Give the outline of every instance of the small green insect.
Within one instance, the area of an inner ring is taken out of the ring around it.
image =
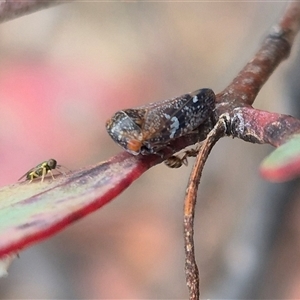
[[[39,164],[35,167],[31,169],[22,176],[19,180],[20,180],[25,177],[27,178],[24,180],[29,180],[29,184],[30,183],[35,179],[41,177],[41,181],[42,183],[44,179],[47,174],[50,173],[53,179],[54,180],[55,180],[52,170],[54,170],[54,169],[59,173],[64,175],[66,174],[58,169],[62,166],[61,165],[57,165],[57,161],[53,159],[49,159],[48,161],[45,161]]]

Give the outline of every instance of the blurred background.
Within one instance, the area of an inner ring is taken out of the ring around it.
[[[115,111],[176,96],[204,87],[211,88],[217,93],[226,87],[255,52],[273,24],[278,20],[286,4],[282,2],[189,3],[185,2],[166,3],[136,2],[109,3],[75,2],[40,11],[0,25],[0,158],[1,162],[0,185],[12,184],[29,169],[42,161],[54,158],[69,169],[75,169],[105,160],[122,150],[107,136],[104,123]],[[192,162],[190,158],[189,166],[175,170],[159,165],[148,171],[113,202],[48,240],[21,252],[20,258],[14,261],[7,278],[0,280],[0,298],[13,299],[58,298],[171,299],[186,299],[188,294],[185,282],[183,236],[183,199]],[[200,271],[202,298],[245,299],[300,298],[300,207],[298,181],[282,184],[267,183],[259,176],[258,167],[263,158],[273,149],[269,146],[246,143],[237,139],[224,138],[214,148],[205,168],[198,196],[195,230],[197,260]],[[297,40],[289,60],[280,65],[260,93],[255,104],[257,108],[300,116],[299,107],[293,99],[299,99],[299,40]]]

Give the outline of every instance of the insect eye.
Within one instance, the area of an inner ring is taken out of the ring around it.
[[[50,159],[50,161],[49,159],[47,163],[49,167],[54,168],[55,168],[57,163],[56,160],[52,159]]]
[[[133,140],[128,140],[127,143],[127,149],[133,152],[139,153],[142,146],[142,142],[141,141],[132,139]]]

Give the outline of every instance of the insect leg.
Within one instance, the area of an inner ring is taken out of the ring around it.
[[[52,179],[55,180],[55,177],[53,176],[53,172],[50,170],[47,171],[51,174]]]
[[[31,183],[33,181],[34,177],[34,173],[32,172],[30,175],[30,179],[29,183]]]
[[[164,162],[168,167],[173,168],[179,168],[183,165],[187,166],[188,164],[188,157],[196,157],[200,149],[200,146],[197,146],[195,149],[185,150],[182,157],[179,156],[181,155],[174,155],[169,158]]]
[[[41,182],[43,182],[46,174],[47,173],[47,169],[44,167],[43,166],[42,177]]]

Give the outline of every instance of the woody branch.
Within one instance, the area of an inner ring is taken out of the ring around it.
[[[289,56],[295,37],[299,30],[300,26],[300,2],[291,2],[288,6],[278,24],[273,27],[270,33],[263,42],[261,47],[252,60],[246,65],[232,82],[232,83],[216,96],[217,107],[216,112],[217,118],[224,113],[229,113],[231,121],[227,134],[255,143],[268,143],[274,146],[278,146],[284,143],[294,134],[300,131],[300,121],[290,116],[253,109],[252,105],[257,95],[261,88],[268,79],[279,64]]]
[[[189,299],[194,300],[198,300],[200,296],[199,273],[195,258],[194,236],[194,217],[198,186],[203,168],[209,153],[218,139],[226,134],[234,136],[253,143],[269,143],[275,146],[281,145],[295,133],[300,131],[300,120],[286,115],[266,112],[255,109],[251,106],[261,88],[282,60],[288,57],[295,37],[300,27],[300,2],[294,2],[289,4],[281,20],[278,25],[274,26],[257,53],[254,57],[242,70],[227,88],[217,95],[216,119],[219,120],[214,128],[208,136],[199,153],[191,173],[186,193],[184,209],[184,235],[186,259],[185,267],[187,284],[189,291]]]

